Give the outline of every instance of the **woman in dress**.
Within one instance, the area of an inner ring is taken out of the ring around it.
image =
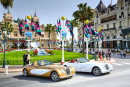
[[[28,51],[27,62],[26,64],[30,64],[30,55]]]

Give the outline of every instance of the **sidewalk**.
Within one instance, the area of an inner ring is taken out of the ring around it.
[[[23,65],[11,65],[13,66],[8,66],[8,73],[11,73],[22,72],[22,69]],[[105,60],[105,63],[114,63],[115,61],[112,57],[110,61],[109,60]],[[95,62],[104,63],[103,59],[101,62],[100,59],[97,59],[100,61],[90,60],[90,62]],[[2,68],[2,65],[0,68],[0,73],[5,73],[5,68]],[[59,65],[61,64],[59,63],[54,63]]]

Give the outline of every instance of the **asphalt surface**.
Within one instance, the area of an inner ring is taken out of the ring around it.
[[[23,77],[22,73],[13,73],[6,75],[5,75],[1,73],[0,76],[0,87],[130,87],[130,56],[128,56],[125,58],[121,58],[120,55],[114,56],[113,54],[113,58],[117,61],[116,62],[112,64],[114,68],[114,72],[113,70],[110,74],[104,74],[100,76],[94,76],[93,74],[87,73],[76,73],[76,75],[72,78],[64,79],[57,82],[53,82],[50,78],[38,77],[35,76]]]

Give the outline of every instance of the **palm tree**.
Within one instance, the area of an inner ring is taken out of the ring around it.
[[[79,27],[78,21],[74,20],[71,20],[70,23],[72,26],[72,32],[74,27]],[[73,40],[74,36],[72,34],[72,53],[73,51]]]
[[[85,20],[91,20],[93,18],[94,12],[93,14],[92,10],[90,6],[87,7],[87,3],[83,4],[82,2],[81,4],[77,5],[79,9],[80,10],[78,10],[73,13],[73,18],[74,16],[75,20],[79,20],[78,21],[83,23],[83,30],[84,28],[84,24]],[[83,34],[83,56],[84,54],[85,47],[84,38],[84,32]]]
[[[0,0],[1,5],[6,9],[9,7],[11,7],[12,9],[13,5],[13,1],[15,0]]]
[[[47,26],[45,28],[45,32],[48,32],[49,34],[49,50],[50,48],[50,36],[51,32],[55,32],[55,26],[52,26],[52,24],[47,24]]]
[[[11,22],[5,22],[1,24],[0,24],[2,32],[4,28],[9,32],[11,33],[14,29],[13,26],[14,25],[9,23]]]

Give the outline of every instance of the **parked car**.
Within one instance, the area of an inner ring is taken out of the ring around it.
[[[72,49],[70,48],[67,49],[68,52],[72,52]]]
[[[30,65],[27,65],[23,67],[23,74],[26,78],[28,75],[40,76],[45,77],[50,77],[53,81],[57,81],[64,78],[73,77],[71,76],[75,75],[75,69],[74,68],[70,66],[68,67],[60,65],[56,65],[51,62],[52,61],[46,60],[43,60],[35,62]]]
[[[115,52],[115,49],[111,49],[112,52]]]
[[[111,64],[105,63],[90,62],[86,59],[84,58],[83,58],[77,58],[77,60],[72,60],[75,62],[71,63],[73,62],[66,62],[62,65],[67,66],[71,66],[75,68],[76,72],[91,72],[95,75],[97,76],[102,74],[103,73],[108,73],[113,70],[113,68]]]
[[[83,53],[83,50],[80,50],[79,53]]]

